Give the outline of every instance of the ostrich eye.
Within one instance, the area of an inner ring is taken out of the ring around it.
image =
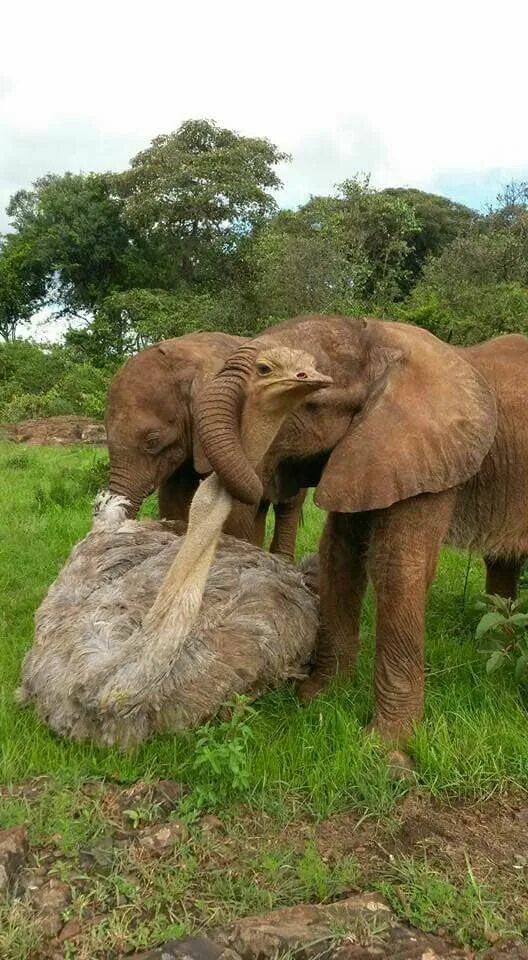
[[[256,365],[257,372],[261,376],[265,376],[269,375],[272,371],[272,366],[268,363],[264,361],[259,361]]]

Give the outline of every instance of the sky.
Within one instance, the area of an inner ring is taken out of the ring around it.
[[[277,196],[281,205],[294,206],[357,172],[370,172],[373,186],[410,185],[437,192],[479,208],[492,201],[503,184],[514,178],[528,178],[528,125],[526,121],[526,69],[527,5],[506,0],[500,4],[462,0],[370,0],[361,4],[350,0],[266,0],[266,4],[243,0],[154,0],[138,3],[133,0],[76,0],[21,0],[3,5],[0,69],[0,231],[7,229],[4,207],[12,193],[48,172],[120,169],[157,134],[173,131],[184,119],[207,117],[247,135],[265,135],[294,157],[281,171],[285,189]]]

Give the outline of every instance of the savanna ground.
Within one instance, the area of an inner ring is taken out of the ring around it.
[[[23,899],[0,904],[0,957],[9,960],[54,956],[85,958],[114,957],[233,918],[296,902],[329,900],[360,889],[382,890],[399,917],[425,930],[438,930],[478,950],[499,939],[528,933],[528,798],[528,715],[509,674],[488,676],[474,639],[475,617],[465,599],[483,588],[482,562],[444,550],[427,609],[427,712],[410,748],[416,767],[415,782],[391,782],[379,743],[361,731],[371,710],[372,604],[366,606],[363,629],[365,641],[356,678],[344,689],[335,689],[303,709],[287,688],[187,735],[158,737],[131,755],[58,740],[30,710],[20,710],[13,701],[22,658],[32,639],[33,613],[75,543],[89,529],[93,496],[104,480],[106,452],[71,447],[41,448],[2,443],[0,447],[0,676],[0,828],[23,823],[29,825],[34,874],[55,877],[68,890],[61,920],[70,924],[71,937],[51,949],[31,909]],[[160,859],[147,858],[135,840],[158,821],[183,823],[181,841]],[[299,555],[316,548],[323,516],[310,504],[299,539]],[[170,780],[167,794],[144,783]]]

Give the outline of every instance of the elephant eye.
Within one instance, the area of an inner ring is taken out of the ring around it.
[[[148,452],[154,453],[158,451],[160,447],[160,438],[158,434],[149,434],[146,438],[145,443],[145,447]]]
[[[257,372],[261,376],[265,376],[269,375],[272,371],[272,366],[268,363],[264,361],[259,361],[256,365]]]

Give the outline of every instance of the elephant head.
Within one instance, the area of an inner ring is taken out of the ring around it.
[[[194,474],[208,473],[210,467],[203,453],[194,420],[194,410],[198,393],[203,383],[220,369],[226,357],[244,342],[241,338],[220,334],[195,334],[166,341],[148,348],[129,360],[117,373],[109,388],[106,416],[106,425],[111,468],[110,491],[125,496],[130,504],[129,513],[134,517],[144,498],[162,485],[176,470],[187,469]]]
[[[297,318],[271,329],[235,352],[201,393],[199,404],[199,429],[205,455],[231,494],[245,503],[256,503],[262,492],[261,478],[244,455],[240,442],[240,416],[251,364],[257,352],[270,345],[300,345],[314,356],[318,369],[332,377],[335,386],[308,400],[286,423],[271,452],[274,464],[290,460],[302,472],[303,461],[320,455],[315,502],[330,512],[361,512],[385,507],[423,492],[437,492],[462,484],[477,472],[494,439],[496,428],[495,400],[485,380],[456,350],[422,329],[397,322],[317,316]]]

